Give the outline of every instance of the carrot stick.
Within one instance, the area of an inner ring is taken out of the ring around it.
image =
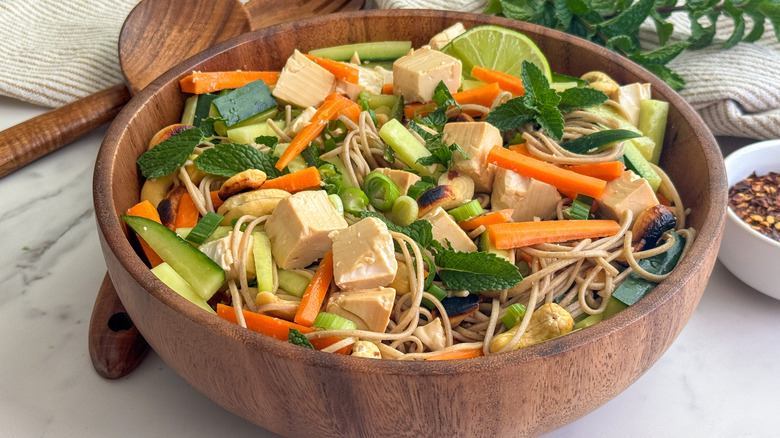
[[[332,74],[338,79],[357,84],[359,80],[359,70],[353,66],[343,62],[335,61],[330,59],[318,57],[310,54],[305,54],[305,56]]]
[[[333,254],[330,250],[321,261],[317,270],[303,295],[294,319],[296,323],[310,327],[319,313],[333,277]]]
[[[496,83],[485,85],[461,92],[454,93],[452,96],[455,101],[462,105],[471,104],[476,104],[490,108],[501,90]],[[429,105],[431,110],[426,112],[431,112],[436,108],[430,103],[415,103],[404,106],[404,114],[407,119],[412,119],[415,115],[415,111],[419,108],[425,105]],[[424,115],[425,111],[419,111],[419,115]]]
[[[321,184],[321,180],[319,172],[316,167],[308,167],[308,168],[287,174],[267,181],[262,185],[261,189],[271,189],[269,188],[280,189],[292,193],[315,188],[319,188]]]
[[[535,221],[507,223],[492,225],[488,227],[490,241],[498,249],[508,249],[528,246],[540,243],[551,243],[602,237],[614,235],[620,230],[620,224],[612,220],[552,220],[548,221]]]
[[[248,329],[285,342],[289,340],[289,332],[290,328],[294,328],[304,334],[315,331],[311,327],[307,327],[279,318],[243,310],[243,313]],[[217,306],[217,315],[222,318],[233,323],[237,323],[234,307],[218,303]],[[339,337],[324,337],[322,338],[315,338],[310,340],[315,349],[320,350],[343,339]],[[349,354],[345,349],[340,349],[336,353]]]
[[[174,224],[175,228],[189,228],[194,227],[197,223],[199,215],[199,212],[194,203],[189,193],[184,193],[181,198]]]
[[[625,163],[618,161],[610,161],[610,162],[576,165],[568,165],[562,166],[563,169],[570,170],[579,174],[589,176],[607,181],[613,180],[619,177],[625,170]]]
[[[161,220],[158,212],[148,199],[133,206],[127,210],[126,214],[132,216],[139,216],[161,223]],[[142,238],[138,237],[139,242],[146,257],[152,268],[164,262],[149,245]]]
[[[500,146],[493,146],[488,154],[487,162],[509,170],[515,171],[519,174],[553,185],[566,194],[572,193],[585,195],[597,199],[601,197],[606,187],[606,181],[572,172],[534,158],[528,157],[506,149]]]
[[[384,84],[381,90],[381,94],[393,95],[393,84]]]
[[[501,90],[510,92],[515,96],[520,96],[524,94],[524,88],[521,79],[499,71],[481,67],[475,65],[471,71],[471,75],[476,79],[489,84],[496,83]]]
[[[529,157],[533,157],[533,156],[529,151],[526,144],[522,143],[520,144],[516,144],[507,146],[507,149]]]
[[[458,224],[464,231],[470,231],[482,226],[487,226],[506,222],[511,219],[514,209],[504,209],[459,222]]]
[[[218,190],[210,191],[210,195],[213,207],[216,209],[220,206],[221,206],[224,201],[218,196]]]
[[[348,111],[347,117],[351,118],[354,115],[356,120],[360,112],[360,107],[354,102],[339,95],[330,95],[312,117],[310,124],[306,125],[295,137],[280,157],[275,166],[278,170],[282,170],[313,141],[321,134],[328,122],[337,118],[339,114]],[[354,104],[357,108],[357,114],[353,115],[354,109],[352,109],[350,104]]]
[[[186,93],[201,94],[213,92],[225,89],[231,89],[238,88],[256,80],[261,79],[268,85],[275,85],[281,72],[267,71],[226,71],[224,72],[197,72],[189,75],[180,80],[180,84],[182,91]]]
[[[427,357],[426,360],[432,361],[443,360],[463,359],[468,358],[483,356],[483,351],[482,347],[477,347],[473,348],[465,349],[445,352]]]
[[[337,93],[333,93],[327,96],[325,100],[342,100],[345,108],[339,111],[336,117],[339,115],[344,115],[357,124],[362,109],[357,103]]]

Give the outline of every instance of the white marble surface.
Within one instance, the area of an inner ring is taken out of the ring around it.
[[[91,194],[92,169],[97,150],[106,128],[0,180],[0,233],[2,244],[0,262],[0,437],[74,437],[141,436],[196,437],[228,436],[232,438],[277,436],[227,412],[194,390],[153,353],[131,376],[114,381],[102,380],[92,369],[87,349],[87,329],[94,298],[105,271],[97,237]],[[643,437],[670,436],[761,437],[778,436],[777,416],[780,411],[780,341],[780,303],[747,287],[718,263],[700,304],[683,332],[657,364],[624,393],[589,415],[547,436],[552,437]],[[0,129],[42,113],[43,109],[0,97]],[[745,142],[730,140],[728,149]]]

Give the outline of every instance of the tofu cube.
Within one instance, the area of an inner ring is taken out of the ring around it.
[[[463,229],[460,228],[455,221],[445,210],[440,207],[436,207],[421,218],[429,221],[432,225],[432,230],[433,238],[447,248],[447,241],[451,245],[454,250],[465,252],[476,251],[477,247],[474,243],[468,236]]]
[[[363,91],[376,95],[381,94],[382,88],[384,84],[384,77],[379,73],[361,66],[353,65],[353,67],[357,68],[359,73],[357,84],[342,80],[338,80],[336,84],[336,92],[347,95],[350,99],[355,100],[360,92]]]
[[[512,220],[516,222],[534,220],[535,216],[543,220],[555,218],[556,214],[556,206],[562,198],[556,187],[519,174],[513,171],[499,168],[496,173],[491,196],[491,207],[494,211],[509,208],[514,209]]]
[[[446,124],[443,131],[443,140],[446,145],[457,143],[469,158],[464,159],[460,153],[453,153],[453,169],[472,178],[475,185],[475,191],[479,193],[491,193],[497,166],[486,163],[489,150],[494,146],[503,144],[503,140],[499,130],[491,124],[484,122],[458,122]]]
[[[335,88],[336,80],[335,76],[309,59],[303,54],[296,50],[286,63],[280,74],[272,95],[282,101],[298,107],[306,108],[311,106],[319,107],[327,96],[332,93]]]
[[[401,195],[406,195],[409,187],[421,180],[420,176],[404,170],[399,170],[388,168],[379,168],[375,170],[386,176],[398,186]]]
[[[627,170],[620,177],[607,183],[605,191],[601,198],[597,201],[599,205],[599,211],[606,216],[615,220],[620,221],[627,210],[631,210],[633,214],[632,226],[638,216],[648,208],[659,204],[658,200],[650,184],[643,178],[637,175],[633,171]]]
[[[391,288],[379,287],[381,288],[354,290],[332,294],[326,307],[326,312],[335,314],[355,322],[358,330],[366,330],[383,333],[387,326],[394,303],[396,292]]]
[[[395,255],[393,240],[385,223],[376,218],[369,217],[331,235],[332,240],[334,281],[341,290],[356,289],[367,289],[390,285],[395,277],[398,267]]]
[[[323,257],[332,248],[332,242],[329,235],[332,231],[347,228],[348,224],[328,200],[326,192],[321,190],[298,192],[280,201],[267,221],[265,226],[265,230],[271,242],[272,254],[279,267],[283,269],[292,269],[303,268]]]
[[[639,123],[640,104],[641,100],[650,99],[651,97],[651,84],[647,83],[633,83],[621,86],[615,94],[614,100],[615,100],[624,108],[630,122],[633,126],[638,127]]]
[[[395,61],[393,65],[393,85],[394,95],[402,94],[406,103],[431,101],[436,87],[442,80],[452,94],[458,91],[460,84],[462,66],[460,60],[436,50],[428,48],[422,48]]]
[[[432,37],[429,43],[430,47],[435,50],[440,50],[455,38],[465,32],[466,30],[462,23],[458,22]]]

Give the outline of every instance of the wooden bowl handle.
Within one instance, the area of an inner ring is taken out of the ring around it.
[[[113,119],[131,96],[125,85],[119,84],[45,113],[0,132],[0,177],[5,176],[49,153],[79,138]]]
[[[101,285],[94,305],[89,327],[88,339],[89,351],[93,366],[99,375],[108,379],[117,379],[130,373],[143,361],[149,349],[148,344],[130,318],[123,306],[108,274],[106,274]]]

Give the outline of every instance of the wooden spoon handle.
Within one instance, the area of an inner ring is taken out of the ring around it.
[[[130,93],[124,85],[117,85],[50,111],[0,132],[0,178],[79,138],[113,119],[130,98]]]
[[[89,351],[93,366],[99,375],[108,379],[115,379],[125,376],[135,369],[144,359],[149,349],[146,341],[133,323],[123,306],[108,274],[106,274],[100,288],[94,305],[89,327],[88,339]]]

